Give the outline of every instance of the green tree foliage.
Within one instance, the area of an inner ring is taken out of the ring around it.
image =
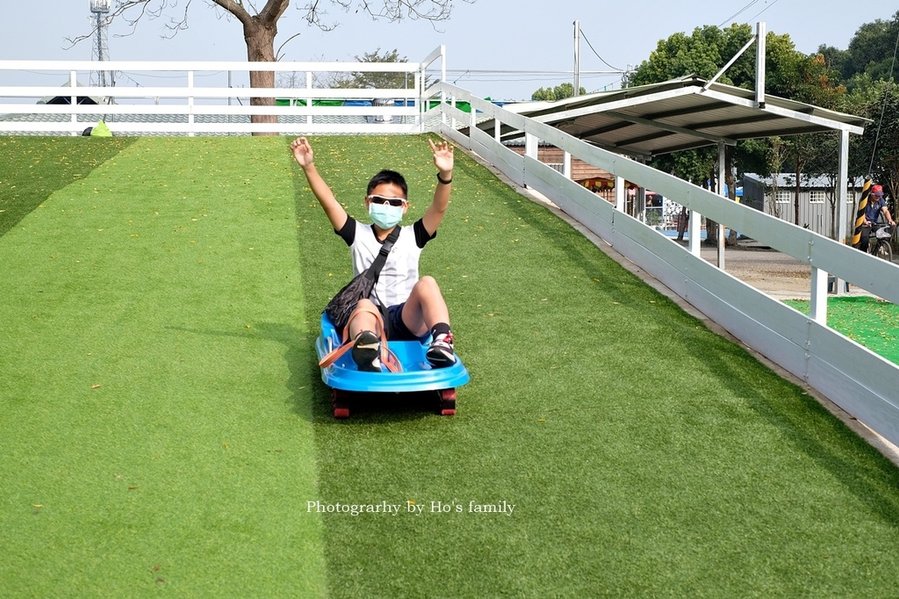
[[[752,36],[752,31],[748,24],[735,24],[726,29],[710,26],[696,28],[690,36],[680,32],[658,42],[656,49],[651,53],[649,59],[642,63],[625,78],[626,87],[655,83],[686,76],[693,75],[707,79],[713,77],[721,68]],[[738,85],[749,77],[749,73],[754,73],[754,66],[749,65],[749,58],[744,56],[719,80],[724,83]]]
[[[879,19],[861,26],[852,39],[840,65],[842,78],[853,88],[858,81],[857,77],[864,74],[871,80],[884,80],[890,78],[897,38],[899,38],[899,11],[888,21]],[[893,68],[892,77],[893,82],[899,82],[899,71]]]
[[[856,173],[870,176],[876,181],[884,185],[886,193],[895,200],[899,191],[899,86],[896,82],[884,80],[872,83],[863,90],[859,90],[853,94],[853,101],[860,115],[871,119],[872,123],[866,127],[864,135],[854,140],[851,152],[852,162],[852,170]]]
[[[330,87],[343,88],[368,89],[403,89],[411,87],[414,82],[407,73],[383,72],[363,72],[359,71],[341,75],[335,78]],[[400,56],[397,49],[382,52],[379,47],[376,51],[365,53],[361,56],[355,56],[356,61],[364,63],[408,63],[408,57]]]
[[[574,88],[573,84],[566,82],[554,87],[541,87],[532,94],[531,99],[535,101],[555,101],[569,98],[574,96],[573,92]],[[581,86],[578,95],[584,95],[587,93],[585,88]]]
[[[847,50],[822,48],[822,54],[828,62],[829,68],[839,73],[849,92],[840,108],[844,111],[871,119],[862,137],[853,136],[850,154],[850,175],[872,177],[885,186],[888,194],[894,199],[899,191],[899,65],[894,63],[899,42],[899,11],[888,21],[879,19],[862,25],[851,40]]]

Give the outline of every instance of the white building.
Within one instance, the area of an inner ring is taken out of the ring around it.
[[[797,187],[795,173],[780,173],[767,178],[750,172],[743,175],[743,203],[789,222],[803,226],[828,237],[835,238],[837,230],[834,220],[836,212],[834,178],[827,176],[800,176],[798,191],[798,219],[795,218]],[[857,178],[848,183],[846,204],[847,232],[851,233],[854,224],[856,201],[860,196],[864,178]]]

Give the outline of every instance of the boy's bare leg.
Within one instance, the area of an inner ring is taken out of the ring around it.
[[[422,338],[430,332],[433,338],[425,354],[431,366],[437,368],[450,366],[457,362],[453,346],[453,336],[450,330],[448,308],[436,280],[429,276],[424,276],[417,282],[405,304],[402,315],[403,321],[410,332]]]
[[[378,308],[371,300],[365,299],[360,299],[354,312],[359,314],[354,315],[349,323],[349,330],[348,339],[354,339],[363,331],[372,331],[379,335],[381,333],[376,316],[372,312],[378,313]]]
[[[403,321],[410,332],[419,337],[425,336],[436,324],[441,323],[449,324],[449,315],[447,306],[436,280],[430,276],[424,276],[417,282],[406,301],[402,315]]]
[[[383,334],[377,318],[373,312],[377,312],[378,308],[370,300],[362,299],[357,305],[354,315],[348,325],[348,338],[353,341],[352,356],[359,370],[377,372],[381,370],[380,356],[381,352],[380,336]]]

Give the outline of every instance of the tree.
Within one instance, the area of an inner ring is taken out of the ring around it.
[[[330,86],[336,88],[369,89],[404,89],[409,87],[408,73],[384,72],[366,72],[360,71],[347,74],[343,73],[333,79]],[[400,57],[397,49],[383,52],[379,48],[373,52],[366,53],[361,56],[355,56],[356,62],[369,63],[408,63],[408,58],[404,56]]]
[[[892,68],[892,64],[897,38],[899,34],[899,10],[891,21],[878,19],[873,22],[864,24],[859,28],[851,40],[846,55],[846,59],[842,65],[843,70],[842,74],[844,79],[850,82],[856,75],[864,73],[874,80],[887,79],[892,69],[892,78],[894,82],[899,82],[899,71]]]
[[[780,211],[777,199],[779,188],[779,180],[777,175],[783,170],[783,165],[785,161],[786,151],[782,138],[775,136],[770,139],[770,143],[768,149],[768,163],[770,166],[770,172],[766,172],[767,175],[773,175],[772,193],[769,196],[769,210],[775,217],[780,218]]]
[[[541,87],[532,94],[531,99],[535,101],[555,101],[569,98],[574,96],[574,85],[566,82],[552,88],[548,87]],[[578,91],[578,95],[584,95],[587,93],[585,87],[580,87]]]
[[[392,22],[408,19],[436,22],[447,20],[450,16],[453,4],[451,0],[306,0],[296,7],[301,19],[308,25],[327,30],[335,28],[337,23],[326,21],[328,6],[335,6],[347,11],[363,12],[375,20],[383,19]],[[247,0],[210,0],[212,10],[217,7],[241,23],[249,62],[273,62],[277,59],[274,45],[278,30],[278,25],[290,5],[290,0],[267,0],[261,9],[257,8],[258,3]],[[172,36],[188,27],[188,15],[193,7],[193,0],[123,0],[116,0],[107,17],[107,23],[122,19],[134,30],[142,20],[168,16],[170,20],[166,27]],[[270,88],[275,86],[275,76],[273,71],[250,71],[250,88]],[[261,106],[274,105],[274,98],[253,97],[250,105]],[[257,123],[276,122],[277,117],[273,115],[253,115],[252,122]],[[92,33],[69,40],[75,43],[91,37]],[[462,0],[470,3],[476,0]]]
[[[893,200],[895,209],[897,193],[899,193],[899,84],[891,81],[879,81],[871,84],[867,90],[857,90],[856,96],[858,103],[859,113],[873,121],[865,130],[864,135],[857,140],[853,148],[853,171],[870,177],[885,186],[885,191]]]

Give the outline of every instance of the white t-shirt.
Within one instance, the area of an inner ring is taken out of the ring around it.
[[[400,227],[399,235],[387,258],[376,285],[372,300],[381,305],[387,307],[403,303],[407,300],[413,287],[419,278],[419,258],[425,244],[437,235],[429,235],[420,218],[410,227]],[[335,232],[341,236],[350,248],[354,276],[362,272],[371,265],[381,249],[382,242],[377,239],[373,226],[359,223],[350,216],[342,229]]]

